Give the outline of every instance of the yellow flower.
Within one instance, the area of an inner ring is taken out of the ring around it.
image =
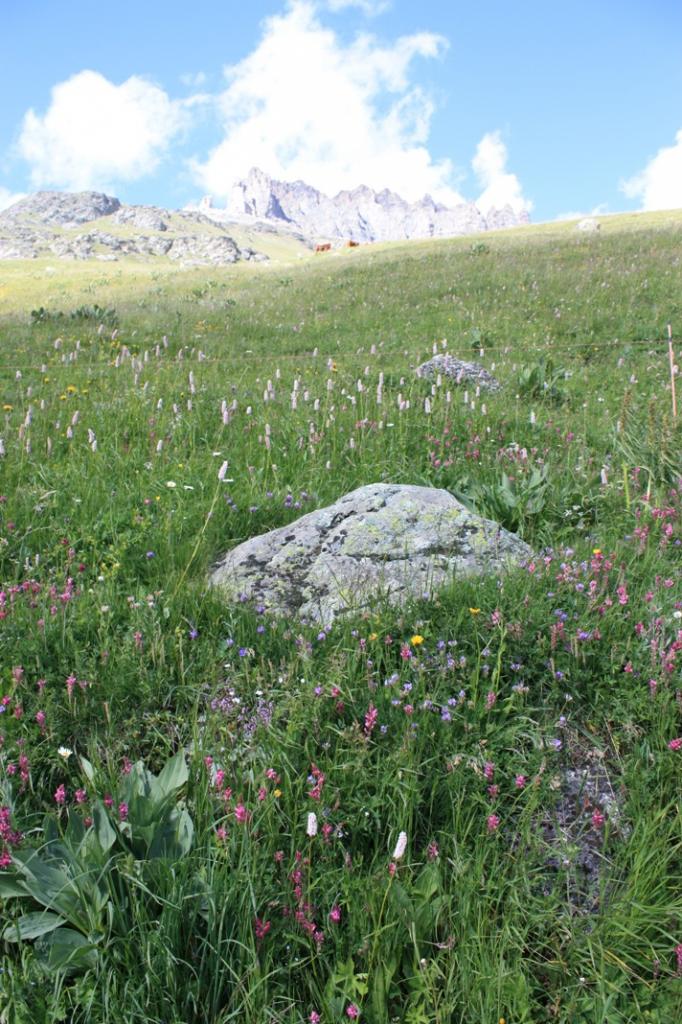
[[[424,641],[424,637],[418,634],[411,637],[411,641],[410,641],[413,646],[417,646],[421,645]]]
[[[369,635],[368,639],[371,641],[375,641],[379,635],[375,632],[374,632]]]
[[[273,792],[274,797],[276,798],[280,798],[283,792],[279,789],[275,789]]]
[[[4,404],[3,407],[3,411],[8,412],[12,411],[14,407],[10,404]]]
[[[68,385],[66,389],[67,392],[71,394],[76,394],[78,390],[76,386],[74,385]]]
[[[481,614],[480,613],[481,609],[479,608],[469,608],[470,614],[475,615]]]
[[[602,552],[600,548],[594,548],[592,552],[595,555],[600,555]]]

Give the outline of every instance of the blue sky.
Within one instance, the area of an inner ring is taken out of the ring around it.
[[[0,205],[35,188],[102,188],[127,201],[178,207],[211,192],[220,205],[236,180],[255,164],[275,176],[303,179],[327,192],[364,183],[416,198],[428,191],[448,203],[470,198],[483,207],[510,202],[541,222],[567,213],[682,207],[682,4],[677,0],[573,0],[569,3],[435,0],[252,0],[250,4],[210,0],[121,0],[114,6],[83,0],[6,0],[0,9],[3,43],[0,70]]]

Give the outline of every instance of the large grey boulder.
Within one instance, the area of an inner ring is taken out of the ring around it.
[[[393,604],[401,604],[406,598],[430,595],[455,578],[497,574],[530,558],[531,549],[517,537],[490,521],[473,514],[445,490],[418,486],[377,483],[358,488],[328,507],[306,514],[294,523],[246,541],[228,553],[210,576],[210,584],[221,589],[229,601],[252,600],[278,616],[294,616],[328,626],[340,614],[370,606],[384,596]]]

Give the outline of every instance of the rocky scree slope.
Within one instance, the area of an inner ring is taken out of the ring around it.
[[[117,198],[96,192],[66,193],[46,190],[26,197],[0,213],[0,259],[29,259],[52,255],[65,259],[95,259],[112,262],[124,256],[149,257],[167,257],[186,266],[224,265],[243,260],[266,260],[266,256],[250,248],[239,247],[226,228],[195,211],[171,211],[156,207],[124,205]]]
[[[210,196],[206,197],[199,206],[199,211],[219,222],[227,220],[247,222],[254,219],[269,223],[287,224],[309,236],[328,239],[352,239],[361,242],[386,241],[461,235],[514,226],[528,222],[528,214],[518,214],[509,206],[488,211],[485,215],[471,201],[451,208],[437,202],[427,195],[412,204],[387,189],[377,192],[363,185],[330,197],[301,181],[285,182],[274,179],[257,168],[253,168],[245,179],[237,182],[231,189],[224,209],[214,207]]]

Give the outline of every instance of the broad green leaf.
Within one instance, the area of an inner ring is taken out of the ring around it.
[[[45,944],[47,962],[49,967],[59,970],[68,969],[72,970],[85,969],[95,966],[98,954],[96,948],[79,932],[67,927],[59,927],[50,935]]]
[[[15,922],[5,928],[1,938],[8,942],[14,942],[33,939],[52,931],[66,923],[64,918],[56,914],[45,911],[24,915]]]
[[[116,840],[116,832],[111,824],[104,805],[99,801],[93,805],[93,814],[94,830],[99,844],[103,852],[107,852],[114,844]]]
[[[85,757],[81,756],[80,759],[80,763],[84,774],[90,783],[94,783],[94,769],[92,765]]]
[[[5,871],[0,872],[0,898],[5,899],[24,896],[28,895],[27,890],[22,881],[14,875],[12,875]]]
[[[164,799],[171,794],[176,792],[185,784],[189,775],[184,751],[180,750],[177,754],[168,761],[156,779],[153,788],[155,799]]]

